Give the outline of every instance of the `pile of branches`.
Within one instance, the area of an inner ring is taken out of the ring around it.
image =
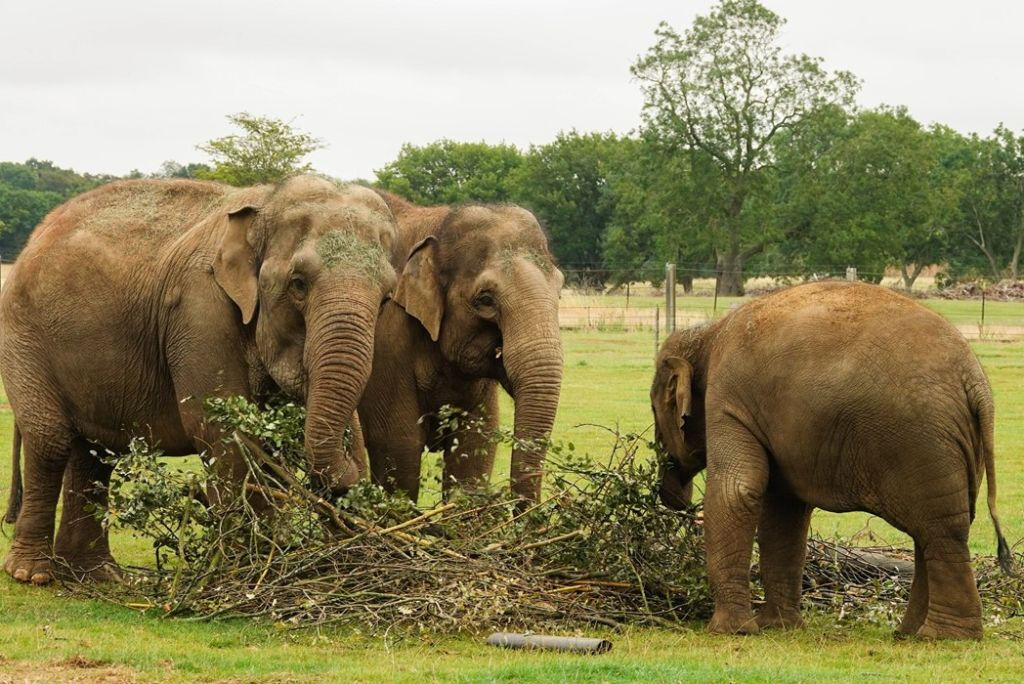
[[[506,485],[463,491],[425,512],[371,484],[362,483],[340,500],[331,501],[311,482],[302,453],[302,408],[284,402],[263,410],[240,399],[211,401],[207,409],[248,461],[248,476],[239,496],[205,497],[211,486],[228,492],[227,485],[160,458],[162,453],[139,439],[116,463],[105,524],[151,541],[155,557],[151,567],[125,567],[125,582],[117,586],[70,581],[66,585],[75,592],[166,615],[202,619],[254,616],[297,628],[346,621],[381,631],[401,626],[443,632],[633,624],[666,626],[710,616],[712,604],[705,574],[700,510],[672,511],[658,503],[656,466],[642,437],[611,432],[613,447],[602,462],[577,455],[571,445],[549,445],[548,497],[530,505],[511,498]],[[893,565],[822,539],[810,543],[805,581],[808,602],[846,614],[891,613],[907,596],[910,579],[895,554]],[[455,411],[440,416],[443,425],[458,432],[484,429]],[[997,586],[998,595],[1024,595],[1022,586]],[[499,431],[490,438],[509,443],[515,438]],[[1005,611],[1021,611],[1020,598]]]
[[[1024,281],[1004,280],[994,284],[986,284],[976,281],[955,284],[937,291],[934,296],[944,299],[953,300],[981,299],[983,292],[986,299],[994,301],[1024,301]]]

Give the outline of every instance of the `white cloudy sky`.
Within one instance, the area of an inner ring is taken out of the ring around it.
[[[710,1],[515,0],[350,1],[264,0],[6,1],[0,5],[0,161],[40,157],[87,172],[155,171],[164,160],[200,161],[195,144],[230,131],[223,115],[243,111],[287,119],[330,144],[312,158],[317,169],[345,178],[366,177],[395,156],[403,142],[425,143],[441,137],[527,145],[549,141],[561,129],[628,131],[637,125],[642,100],[628,67],[653,41],[653,28],[663,19],[681,29],[711,5]],[[1024,4],[1002,0],[762,0],[789,21],[784,38],[789,49],[825,57],[828,67],[852,70],[864,81],[861,105],[905,104],[919,120],[944,122],[962,131],[988,132],[1000,121],[1015,129],[1024,129],[1024,50],[1019,32],[1024,24]]]

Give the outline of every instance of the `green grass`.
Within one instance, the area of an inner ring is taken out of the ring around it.
[[[210,624],[165,620],[156,615],[63,596],[58,588],[21,587],[4,576],[0,577],[0,683],[6,667],[20,675],[34,663],[43,668],[76,655],[122,667],[120,674],[153,681],[233,680],[238,681],[538,681],[802,681],[957,680],[981,678],[992,681],[1019,679],[1024,663],[1020,643],[1024,630],[1021,619],[990,629],[983,643],[933,644],[894,641],[886,626],[843,623],[830,615],[811,615],[806,630],[745,638],[711,637],[697,623],[684,630],[634,629],[620,635],[602,632],[616,644],[611,654],[600,656],[503,652],[486,647],[474,636],[440,638],[414,635],[369,635],[349,628],[293,632],[258,623],[235,620]],[[618,426],[623,431],[644,431],[651,425],[648,393],[655,342],[650,331],[621,332],[576,330],[564,332],[566,369],[555,438],[597,455],[606,454],[610,439],[601,426]],[[1012,540],[1024,534],[1024,342],[990,343],[974,344],[993,383],[997,405],[996,439],[1000,513]],[[812,525],[821,533],[850,535],[866,527],[883,540],[901,542],[901,536],[881,521],[862,514],[837,515],[817,512]],[[113,541],[115,556],[127,563],[148,563],[149,551],[138,541],[117,536]],[[981,512],[972,532],[971,546],[975,552],[991,554],[995,548],[987,513]],[[0,455],[10,452],[11,413],[0,410]],[[507,477],[508,453],[500,454],[495,477]],[[9,459],[0,456],[0,484],[9,482]],[[510,403],[504,401],[503,420],[511,419]],[[8,539],[0,539],[0,554],[6,553]],[[48,669],[54,682],[63,679]],[[956,315],[956,306],[942,312]]]

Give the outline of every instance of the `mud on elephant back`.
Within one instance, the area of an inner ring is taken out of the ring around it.
[[[716,633],[754,633],[766,627],[799,627],[801,582],[810,516],[815,507],[837,512],[866,511],[882,518],[914,539],[915,573],[901,633],[927,638],[981,638],[981,607],[967,543],[982,477],[988,478],[988,508],[996,530],[1000,564],[1008,570],[1012,559],[996,515],[993,440],[994,403],[987,378],[965,339],[949,322],[912,300],[884,288],[863,284],[815,283],[794,287],[750,302],[709,325],[676,332],[661,346],[651,392],[657,439],[669,454],[661,473],[662,501],[677,508],[690,500],[692,477],[707,468],[704,502],[707,566],[716,607],[709,628]],[[754,616],[751,607],[749,573],[755,532],[759,547],[766,601]]]
[[[396,276],[388,259],[397,228],[385,201],[370,190],[308,175],[292,177],[276,185],[238,189],[213,183],[145,180],[114,183],[81,195],[54,209],[34,232],[7,279],[0,301],[0,369],[24,449],[24,499],[12,502],[18,521],[4,569],[16,580],[44,584],[52,580],[51,554],[76,570],[103,579],[118,574],[98,515],[106,506],[105,486],[112,468],[99,455],[105,450],[123,454],[134,436],[143,436],[169,455],[203,454],[209,468],[235,481],[245,471],[241,455],[203,415],[203,402],[210,397],[242,396],[254,400],[279,391],[306,403],[305,450],[322,489],[342,492],[359,478],[361,465],[342,448],[342,438],[369,375],[374,343],[373,332],[381,302],[394,286]],[[63,481],[64,502],[61,524],[54,542],[54,515]],[[234,496],[232,491],[216,490],[210,496]]]

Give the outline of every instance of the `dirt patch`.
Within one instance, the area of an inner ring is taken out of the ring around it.
[[[109,664],[80,655],[75,655],[56,662],[14,661],[0,658],[0,684],[52,684],[56,682],[71,684],[126,684],[142,681],[137,673],[130,668]]]

